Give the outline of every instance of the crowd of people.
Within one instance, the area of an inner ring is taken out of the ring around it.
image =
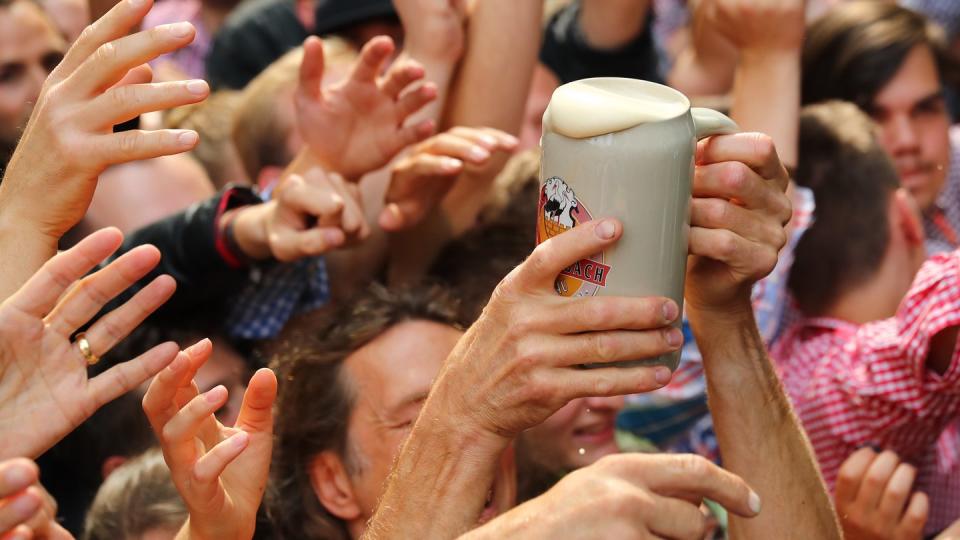
[[[960,537],[960,131],[960,19],[957,2],[925,0],[0,0],[0,536],[6,539],[124,539],[571,538],[945,540]],[[558,296],[554,280],[570,265],[615,245],[631,231],[605,215],[535,245],[542,116],[553,91],[563,83],[610,75],[671,85],[699,104],[727,111],[742,131],[706,138],[696,145],[683,308],[663,297]],[[619,361],[653,358],[678,351],[679,368]]]

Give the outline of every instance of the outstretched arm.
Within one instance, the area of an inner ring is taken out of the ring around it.
[[[210,91],[203,80],[151,83],[152,74],[146,62],[160,55],[180,48],[192,41],[195,31],[189,23],[176,23],[129,35],[130,28],[137,27],[153,3],[124,0],[88,28],[68,51],[62,62],[50,75],[44,85],[19,145],[8,165],[0,189],[0,253],[18,255],[0,257],[0,300],[9,296],[55,253],[60,237],[83,217],[92,198],[100,173],[110,165],[188,151],[198,143],[197,134],[191,131],[175,130],[112,132],[112,127],[146,112],[165,109],[203,100]]]
[[[539,47],[541,33],[542,1],[484,0],[476,3],[469,19],[465,54],[452,86],[441,127],[447,129],[459,126],[472,127],[491,127],[515,136],[519,133]],[[456,179],[440,204],[421,224],[391,238],[389,280],[394,281],[414,281],[427,270],[433,259],[448,240],[461,234],[474,224],[494,178],[507,160],[507,155],[495,156],[482,166],[467,170]]]
[[[807,437],[800,426],[771,363],[753,317],[750,295],[752,284],[772,270],[786,238],[784,226],[792,214],[785,190],[789,179],[770,138],[759,134],[740,134],[707,139],[699,144],[691,213],[690,258],[686,285],[687,313],[703,357],[710,406],[724,466],[750,483],[767,506],[753,519],[731,518],[731,536],[741,539],[782,538],[787,530],[792,538],[840,539],[839,526]],[[724,181],[734,175],[742,181]]]

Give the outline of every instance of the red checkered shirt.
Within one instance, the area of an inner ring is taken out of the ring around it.
[[[926,530],[927,534],[941,530],[960,516],[960,454],[957,421],[960,405],[960,348],[955,348],[949,368],[942,376],[925,368],[930,339],[943,329],[960,325],[960,250],[933,257],[923,265],[910,290],[893,318],[861,325],[833,319],[806,319],[791,328],[772,352],[787,391],[812,443],[828,486],[833,490],[838,470],[845,459],[862,445],[871,444],[896,451],[901,458],[917,466],[919,473],[915,488],[930,495],[931,511]]]

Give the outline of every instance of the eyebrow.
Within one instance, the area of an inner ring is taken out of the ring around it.
[[[396,411],[404,408],[410,405],[425,401],[429,394],[429,391],[420,391],[422,392],[411,393],[405,396],[397,402],[395,406],[391,407],[392,410]]]
[[[928,105],[945,99],[944,91],[941,89],[919,100],[915,103],[914,108],[921,106]]]

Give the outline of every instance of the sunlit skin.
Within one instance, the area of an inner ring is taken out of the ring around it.
[[[33,108],[45,79],[62,58],[67,45],[40,6],[28,0],[18,0],[8,7],[0,8],[0,148],[14,145]]]
[[[425,321],[407,321],[397,325],[347,358],[345,365],[348,383],[356,400],[348,425],[349,452],[355,469],[349,480],[356,509],[350,513],[340,512],[338,516],[346,521],[352,536],[357,539],[363,532],[365,524],[373,514],[386,481],[401,446],[408,436],[441,366],[462,335],[461,331],[440,323]],[[514,503],[515,477],[506,478],[502,471],[511,470],[512,462],[501,465],[501,474],[497,481],[491,515],[506,511]]]
[[[950,148],[948,131],[950,122],[934,57],[931,50],[925,45],[917,45],[905,58],[895,75],[876,96],[868,112],[879,125],[881,130],[881,142],[894,161],[903,186],[910,191],[923,212],[928,212],[934,204],[944,184],[950,159]]]
[[[620,452],[615,439],[615,422],[617,414],[624,406],[624,398],[619,396],[608,398],[580,398],[570,402],[541,424],[524,432],[522,438],[525,449],[531,453],[530,457],[545,467],[554,468],[559,472],[577,469],[591,464],[603,457]]]

